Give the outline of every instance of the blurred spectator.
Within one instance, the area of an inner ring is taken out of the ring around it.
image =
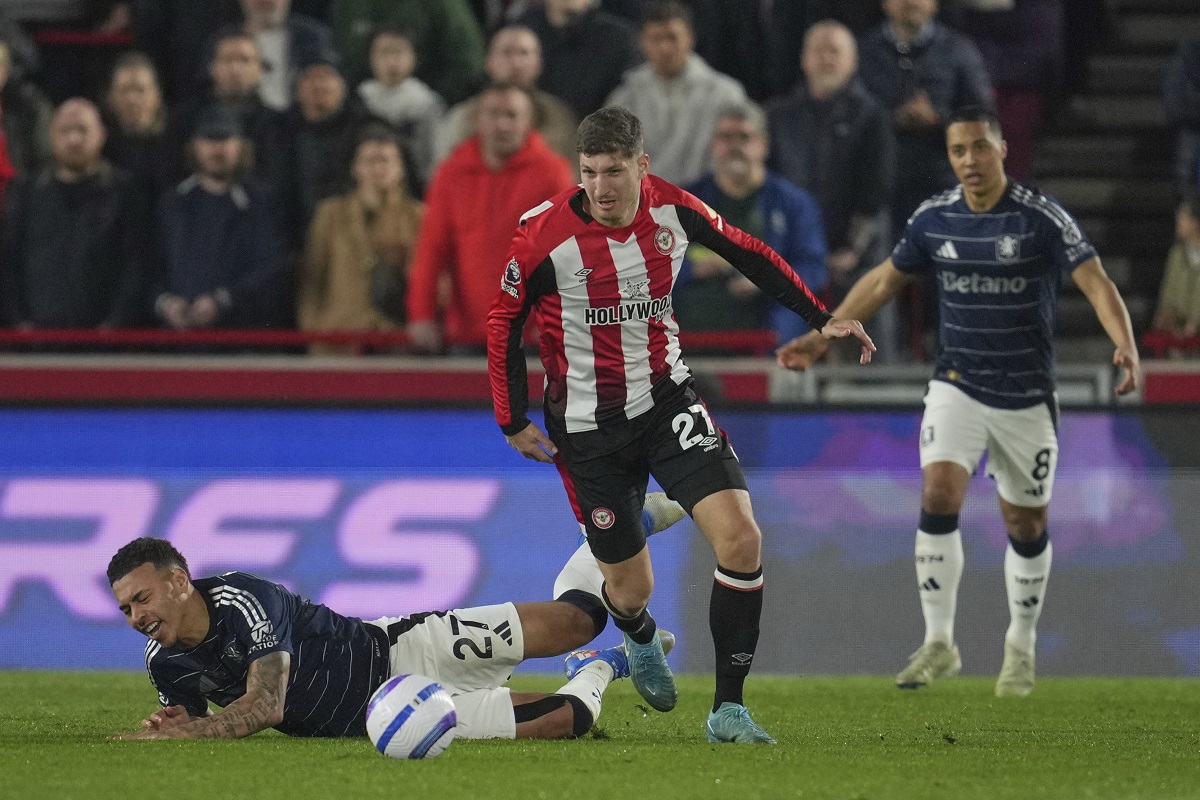
[[[713,68],[738,80],[751,98],[759,102],[786,92],[796,80],[801,40],[809,18],[809,4],[803,0],[690,0],[689,4],[695,13],[697,41],[696,50]]]
[[[333,48],[332,33],[323,22],[290,12],[291,0],[241,0],[244,19],[240,29],[255,38],[263,66],[263,74],[259,86],[259,94],[264,104],[270,108],[282,111],[291,106],[298,73],[304,64]]]
[[[768,143],[765,115],[758,106],[745,102],[718,110],[711,145],[715,170],[687,189],[723,216],[725,221],[763,241],[776,250],[819,298],[824,291],[828,277],[825,263],[826,251],[819,208],[810,194],[765,167]],[[765,297],[758,288],[720,255],[694,244],[688,248],[688,262],[674,293],[676,314],[682,329],[705,330],[773,328],[781,345],[810,330],[796,314]]]
[[[404,187],[403,162],[398,141],[385,125],[369,125],[361,132],[353,166],[356,188],[347,194],[324,201],[318,208],[309,233],[299,294],[298,315],[300,328],[307,331],[389,330],[404,323],[407,274],[424,207],[408,195]],[[318,352],[327,352],[334,348],[324,346],[312,348]]]
[[[0,42],[7,47],[9,65],[8,70],[9,78],[22,82],[39,72],[41,61],[37,45],[21,24],[12,18],[8,10],[0,6]]]
[[[895,144],[888,112],[856,80],[857,50],[851,31],[839,22],[828,20],[814,24],[804,37],[801,65],[803,76],[791,94],[768,105],[767,112],[771,147],[768,166],[813,195],[820,207],[830,253],[828,257],[830,308],[838,304],[859,276],[885,259],[892,245],[888,209],[895,169]],[[896,360],[897,325],[895,304],[891,302],[868,322],[868,331],[878,347],[875,359],[884,362]]]
[[[106,134],[97,108],[89,101],[75,97],[63,103],[54,114],[50,134],[53,164],[37,174],[19,175],[6,196],[6,265],[3,297],[8,323],[21,327],[78,328],[129,326],[142,322],[148,271],[141,231],[147,211],[130,178],[100,157]]]
[[[338,69],[338,54],[328,51],[314,56],[303,64],[297,85],[297,103],[288,116],[293,138],[291,149],[295,160],[296,196],[292,199],[294,233],[305,230],[320,201],[342,193],[348,188],[350,169],[358,133],[366,123],[374,119],[356,97],[347,93],[346,83]]]
[[[148,53],[156,65],[164,92],[172,104],[190,100],[203,80],[211,39],[217,32],[241,19],[240,0],[133,0],[133,26],[136,46],[142,51]]]
[[[363,82],[358,88],[358,95],[372,113],[391,124],[398,133],[407,165],[418,173],[411,177],[413,186],[420,190],[427,184],[434,166],[434,139],[436,130],[445,113],[446,105],[440,96],[413,74],[416,66],[416,55],[410,34],[395,27],[383,27],[376,31],[370,45],[370,62],[373,78]]]
[[[197,171],[163,196],[160,209],[164,252],[160,279],[155,287],[154,313],[165,325],[177,330],[223,327],[252,328],[280,325],[285,307],[290,306],[290,289],[269,196],[253,183],[241,177],[249,155],[238,120],[230,110],[218,104],[200,113],[190,145]]]
[[[291,136],[286,113],[266,107],[258,93],[263,73],[263,66],[255,38],[239,29],[228,29],[217,35],[208,69],[209,80],[204,91],[196,95],[193,102],[184,104],[179,114],[181,128],[186,136],[191,134],[199,111],[214,104],[223,105],[237,117],[243,135],[252,145],[251,173],[256,180],[274,193],[277,201],[292,196],[294,176],[291,155]]]
[[[595,0],[544,0],[544,4],[530,9],[515,19],[515,23],[533,29],[541,44],[543,69],[538,86],[568,104],[578,120],[601,107],[610,93],[618,87],[625,72],[641,62],[642,56],[638,46],[637,29],[627,20],[602,11]]]
[[[483,92],[476,121],[476,134],[457,147],[436,171],[426,196],[426,209],[409,278],[408,330],[416,347],[433,351],[442,348],[442,332],[475,353],[486,348],[487,314],[494,299],[510,245],[521,215],[574,184],[570,164],[551,150],[533,127],[533,103],[528,93],[517,86],[497,85]],[[439,310],[439,283],[443,274],[450,275],[451,289],[447,307]],[[444,327],[437,319],[444,310]]]
[[[694,40],[692,14],[688,8],[676,0],[663,0],[652,4],[647,11],[641,34],[641,43],[648,62],[629,72],[622,83],[608,99],[607,104],[624,107],[641,119],[644,127],[645,151],[650,157],[650,172],[678,185],[692,183],[712,167],[710,144],[718,113],[726,106],[746,101],[745,93],[737,81],[712,69],[702,58],[693,52]]]
[[[1200,161],[1200,38],[1182,41],[1165,69],[1163,83],[1163,97],[1167,120],[1175,130],[1176,140],[1175,179],[1180,187],[1196,186],[1198,182],[1198,165]]]
[[[22,80],[12,70],[10,51],[7,45],[0,42],[0,150],[0,201],[3,196],[3,188],[17,174],[37,172],[50,161],[49,131],[52,108],[40,91],[30,82]]]
[[[491,39],[484,69],[492,83],[517,85],[529,92],[535,107],[535,127],[550,147],[572,163],[576,162],[575,135],[577,123],[571,111],[561,100],[535,86],[543,68],[539,39],[530,28],[518,25],[509,25],[497,31]],[[452,149],[472,134],[480,96],[477,95],[451,108],[438,129],[435,144],[435,160],[440,163]]]
[[[928,197],[957,184],[945,154],[944,123],[956,109],[969,105],[992,107],[991,87],[978,49],[967,39],[934,19],[938,6],[937,0],[882,0],[886,20],[860,42],[859,76],[865,86],[891,113],[897,132],[897,171],[891,206],[893,241],[897,241],[911,213]]]
[[[1031,178],[1037,134],[1046,104],[1062,86],[1064,74],[1063,32],[1064,14],[1061,0],[1008,0],[999,4],[992,0],[959,0],[962,9],[957,21],[960,29],[970,37],[978,47],[995,91],[995,104],[1007,145],[1006,172],[1017,181],[1024,182]]]
[[[484,56],[483,34],[467,0],[332,0],[329,13],[330,23],[335,33],[337,47],[345,60],[347,76],[355,85],[369,76],[369,47],[373,32],[382,25],[396,26],[409,32],[416,52],[416,76],[436,91],[449,104],[457,103],[475,91],[482,80],[482,64]]]
[[[110,121],[104,152],[108,160],[128,173],[137,183],[142,196],[151,202],[183,177],[182,142],[164,106],[154,66],[148,57],[138,52],[130,52],[119,58],[112,71],[107,100]]]
[[[1176,241],[1169,252],[1158,304],[1152,326],[1154,330],[1185,337],[1196,336],[1200,329],[1200,191],[1193,187],[1186,192],[1176,214]]]

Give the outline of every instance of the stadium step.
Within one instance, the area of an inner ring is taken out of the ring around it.
[[[1055,331],[1058,338],[1068,337],[1095,336],[1104,337],[1105,333],[1093,307],[1083,295],[1075,292],[1065,292],[1058,298]],[[1124,299],[1135,329],[1142,329],[1148,324],[1155,300],[1139,294],[1131,294]],[[1106,338],[1110,359],[1112,351],[1112,343]]]
[[[1072,98],[1067,105],[1066,113],[1060,121],[1065,129],[1080,132],[1093,132],[1099,130],[1119,132],[1165,130],[1166,118],[1161,99],[1158,95],[1106,95],[1088,95]]]
[[[1109,216],[1076,213],[1081,229],[1101,254],[1102,258],[1118,255],[1144,258],[1154,255],[1158,256],[1159,271],[1174,237],[1174,217],[1160,214],[1149,217],[1117,214]]]
[[[1038,185],[1043,192],[1052,196],[1075,214],[1114,212],[1140,214],[1170,214],[1174,208],[1173,186],[1169,180],[1146,180],[1111,178],[1080,178],[1057,177],[1041,180]]]
[[[1118,13],[1148,13],[1171,14],[1184,14],[1195,13],[1197,9],[1196,0],[1108,0],[1109,6]]]
[[[1139,135],[1135,133],[1105,135],[1097,133],[1070,135],[1048,135],[1039,140],[1034,172],[1039,176],[1099,177],[1103,176],[1129,178],[1140,177],[1158,179],[1170,178],[1171,170],[1167,137],[1157,132]]]
[[[1158,94],[1161,89],[1163,58],[1156,54],[1118,53],[1098,54],[1089,59],[1087,90],[1094,93],[1129,93]]]
[[[1123,13],[1118,17],[1115,27],[1115,44],[1122,47],[1144,51],[1167,53],[1173,52],[1183,39],[1200,38],[1200,19],[1194,3],[1187,13]]]

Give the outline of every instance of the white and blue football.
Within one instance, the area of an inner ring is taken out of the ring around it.
[[[379,752],[392,758],[411,759],[432,758],[442,753],[455,739],[457,717],[453,699],[440,683],[418,673],[391,677],[375,691],[368,704],[366,714],[366,726],[369,737]]]

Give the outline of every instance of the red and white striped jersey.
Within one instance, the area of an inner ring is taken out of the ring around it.
[[[814,330],[822,329],[831,316],[785,261],[765,244],[727,223],[712,209],[688,193],[653,175],[642,181],[640,205],[632,224],[616,229],[594,221],[584,209],[584,190],[578,187],[562,193],[526,213],[521,219],[488,321],[489,372],[496,418],[507,436],[528,426],[528,385],[522,333],[527,316],[533,311],[540,330],[540,356],[546,371],[545,404],[547,413],[562,420],[568,432],[593,430],[611,421],[633,418],[653,408],[656,398],[686,382],[691,374],[681,356],[671,296],[688,245],[694,241],[720,255],[769,295],[798,313]]]

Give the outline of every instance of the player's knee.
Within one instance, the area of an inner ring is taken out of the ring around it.
[[[598,596],[579,589],[571,589],[558,596],[556,600],[572,606],[580,612],[572,615],[570,630],[566,632],[570,648],[579,647],[591,641],[603,631],[607,624],[609,614]]]
[[[723,532],[719,537],[714,537],[713,546],[719,564],[738,571],[752,571],[758,567],[761,557],[761,531],[751,518],[744,522]]]
[[[961,509],[962,501],[960,494],[951,487],[936,483],[924,485],[922,492],[922,501],[921,505],[922,511],[935,515],[958,515]]]
[[[609,610],[615,612],[619,616],[635,616],[649,604],[653,588],[653,575],[648,578],[632,581],[606,581],[602,590],[604,599]]]
[[[1047,525],[1047,516],[1045,508],[1028,508],[1008,505],[1002,509],[1009,537],[1019,542],[1033,542],[1040,538],[1046,529]]]

